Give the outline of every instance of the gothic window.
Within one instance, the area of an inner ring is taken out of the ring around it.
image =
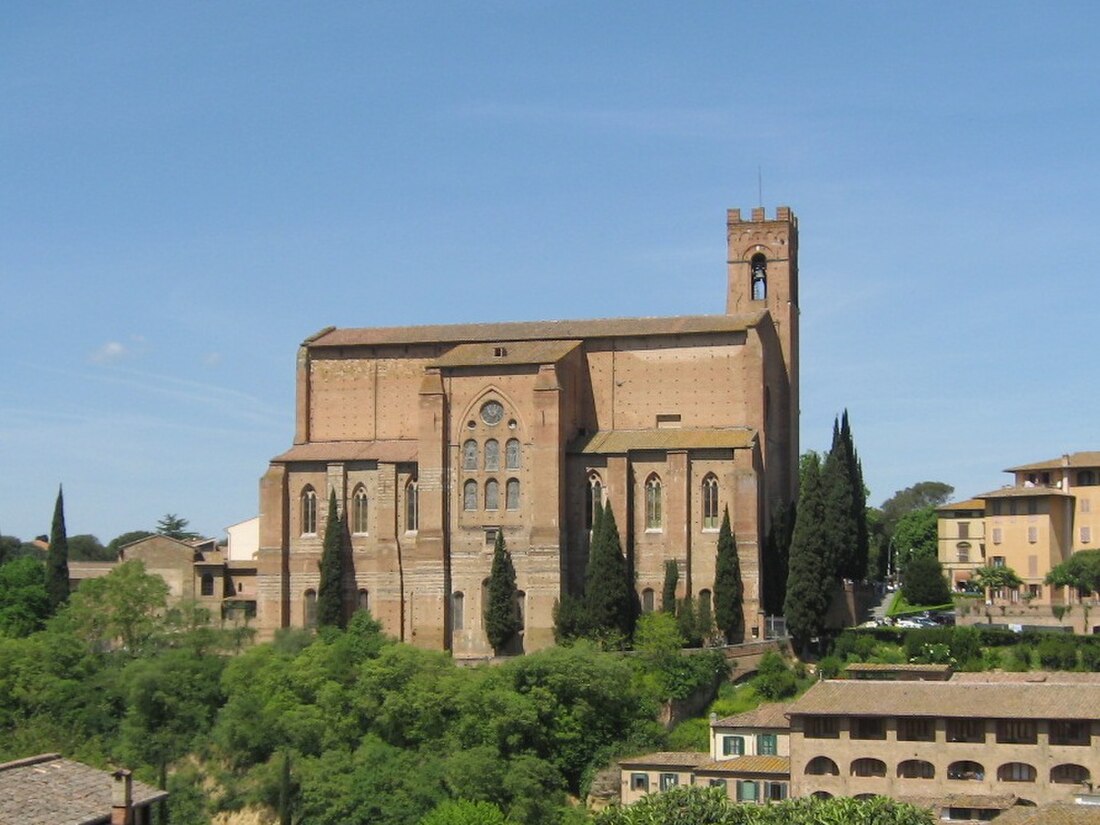
[[[358,589],[356,606],[358,610],[368,611],[370,607],[369,592],[367,589]]]
[[[301,535],[312,535],[317,533],[317,498],[316,493],[311,486],[307,486],[303,491],[301,495]]]
[[[506,509],[514,511],[519,509],[520,505],[520,482],[514,478],[508,480],[506,486]]]
[[[489,479],[485,485],[485,510],[499,510],[499,487],[498,482],[494,479]]]
[[[478,446],[476,441],[472,439],[467,439],[463,445],[463,461],[462,466],[464,470],[476,470],[478,461]]]
[[[356,489],[353,496],[352,507],[352,533],[361,535],[368,533],[368,500],[365,488],[360,484]]]
[[[418,530],[418,490],[416,481],[410,481],[406,487],[405,527],[407,532],[413,532]]]
[[[659,477],[652,474],[645,483],[645,525],[647,530],[660,530],[662,526],[661,500],[662,486]]]
[[[456,631],[464,629],[464,593],[456,591],[452,595],[452,629]]]
[[[519,440],[514,438],[508,440],[506,444],[506,469],[518,469],[520,466],[520,444]]]
[[[304,596],[304,619],[305,627],[310,628],[315,627],[317,623],[317,594],[315,590],[310,589],[305,591]]]
[[[518,620],[518,630],[522,632],[525,628],[526,610],[525,608],[526,596],[524,591],[520,590],[516,592],[515,601],[516,616]]]
[[[718,515],[718,480],[713,474],[708,474],[704,479],[702,485],[703,517],[703,529],[715,529],[719,528]]]
[[[594,524],[597,512],[602,509],[603,503],[603,487],[599,475],[593,472],[589,475],[586,490],[586,500],[585,523],[586,529],[591,530]]]
[[[762,254],[757,254],[752,257],[750,264],[751,272],[751,299],[755,301],[760,300],[765,300],[767,296],[767,265],[765,256]]]
[[[655,596],[653,588],[645,588],[642,593],[642,611],[646,613],[654,612],[655,607]]]
[[[463,509],[466,511],[472,511],[477,509],[477,482],[471,479],[466,481],[463,488]]]
[[[499,442],[494,439],[489,439],[485,444],[484,452],[485,456],[484,466],[486,470],[498,470],[500,462],[499,449]]]

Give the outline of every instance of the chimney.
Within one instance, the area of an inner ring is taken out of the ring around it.
[[[112,774],[113,779],[111,801],[112,802],[110,825],[132,825],[132,781],[131,770],[119,769]]]

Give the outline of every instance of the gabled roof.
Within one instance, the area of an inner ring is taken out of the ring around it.
[[[695,767],[698,773],[735,775],[754,774],[762,774],[777,777],[789,778],[790,772],[790,757],[767,755],[750,755],[721,760],[711,760]]]
[[[1100,806],[1094,802],[1090,804],[1079,804],[1071,802],[1059,802],[1037,807],[1014,807],[999,815],[995,821],[1000,825],[1100,825]]]
[[[459,344],[437,359],[431,366],[443,368],[555,364],[583,343],[577,340],[553,341],[484,342]]]
[[[1043,486],[1013,486],[1002,488],[982,494],[980,498],[984,499],[999,498],[1034,498],[1051,496],[1060,497],[1072,497],[1071,495],[1059,488]]]
[[[390,463],[416,462],[418,441],[412,440],[394,440],[356,440],[313,442],[297,445],[270,460],[274,463],[279,463],[295,461],[340,461],[375,460]]]
[[[1058,469],[1063,467],[1080,468],[1100,468],[1100,451],[1085,451],[1073,453],[1053,459],[1007,468],[1004,472],[1016,472],[1032,470],[1043,470]]]
[[[602,430],[579,440],[570,446],[569,452],[583,454],[620,454],[640,450],[706,449],[712,448],[744,449],[752,446],[756,435],[754,429],[744,428],[672,428],[633,430]]]
[[[790,726],[789,719],[787,715],[790,705],[789,701],[780,703],[765,703],[752,710],[726,717],[711,723],[712,728],[772,728],[789,730]]]
[[[946,511],[979,510],[984,510],[984,500],[980,498],[972,498],[966,500],[942,505],[936,508],[939,512]]]
[[[981,683],[961,681],[900,681],[830,680],[817,683],[790,706],[790,715],[828,715],[966,718],[1038,719],[1076,720],[1100,719],[1100,683]]]
[[[62,758],[57,754],[45,754],[0,765],[0,822],[24,825],[90,825],[108,822],[110,818],[113,780],[111,772],[96,769],[78,762]],[[132,784],[132,801],[134,805],[145,805],[167,797],[167,793],[134,780]]]
[[[623,767],[670,767],[693,768],[709,760],[711,754],[699,752],[657,752],[620,760],[619,764]]]
[[[311,348],[349,346],[394,345],[421,343],[497,342],[625,337],[737,332],[742,332],[758,325],[768,313],[759,312],[742,315],[711,315],[489,323],[362,328],[326,328],[302,343]]]

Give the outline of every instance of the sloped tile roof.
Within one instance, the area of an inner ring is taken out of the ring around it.
[[[583,454],[620,454],[640,450],[697,449],[719,448],[742,449],[750,447],[755,439],[755,431],[748,428],[668,428],[662,429],[628,430],[601,430],[572,444],[568,452]]]
[[[957,793],[938,796],[924,796],[920,795],[908,796],[897,796],[898,801],[925,808],[944,808],[948,807],[969,808],[980,808],[998,810],[1006,810],[1015,805],[1018,798],[1015,794],[995,794],[987,795],[977,794]]]
[[[766,312],[748,314],[596,319],[391,327],[326,329],[305,340],[304,346],[317,347],[463,342],[501,342],[530,340],[575,339],[712,333],[717,332],[741,332],[758,325]]]
[[[1063,457],[1007,468],[1004,472],[1016,472],[1032,470],[1042,470],[1057,469],[1066,466],[1073,468],[1100,468],[1100,451],[1083,451],[1069,454],[1067,464]]]
[[[86,825],[107,822],[110,816],[113,779],[110,772],[96,769],[78,762],[62,758],[57,754],[45,754],[0,765],[0,822],[22,825]],[[143,805],[167,797],[167,793],[134,780],[132,787],[133,805]]]
[[[545,341],[485,342],[459,344],[437,359],[431,366],[442,368],[555,364],[583,343],[577,340]]]
[[[980,683],[961,681],[909,681],[831,680],[818,683],[792,704],[789,711],[792,716],[801,714],[816,715],[959,717],[1022,719],[1100,719],[1100,683]]]
[[[1100,805],[1092,804],[1077,804],[1069,802],[1060,802],[1037,807],[1014,807],[999,815],[995,820],[998,825],[1100,825]]]
[[[936,508],[937,511],[968,510],[984,510],[984,500],[980,498],[973,498],[962,501],[949,503]]]
[[[709,753],[693,752],[657,752],[621,760],[619,764],[623,767],[668,767],[693,768],[702,763],[708,761],[710,757]]]
[[[774,703],[776,702],[762,704],[755,709],[723,718],[712,723],[712,727],[733,728],[772,728],[789,730],[790,724],[787,716],[790,706],[789,702]]]
[[[275,463],[298,461],[338,461],[375,460],[390,463],[412,462],[416,460],[418,452],[416,440],[396,440],[352,441],[337,441],[313,442],[297,445],[270,460]]]
[[[722,760],[710,760],[697,766],[696,771],[700,773],[733,775],[756,774],[765,774],[778,777],[789,778],[790,772],[790,758],[786,757],[766,755],[751,755]]]
[[[1036,486],[1032,487],[1016,486],[1002,488],[982,494],[980,498],[984,499],[997,498],[1026,498],[1051,496],[1064,497],[1070,497],[1070,494],[1056,487]]]

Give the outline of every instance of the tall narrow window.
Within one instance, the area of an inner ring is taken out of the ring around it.
[[[201,580],[200,594],[203,596],[214,596],[214,578],[212,574],[207,573],[202,575]]]
[[[475,480],[470,479],[465,482],[463,488],[463,509],[466,511],[473,511],[477,509],[477,493],[478,485]]]
[[[317,533],[317,497],[315,491],[311,486],[307,486],[303,491],[301,495],[301,535],[312,535]]]
[[[500,462],[499,447],[499,442],[494,439],[490,439],[485,443],[484,454],[484,468],[487,470],[498,470]]]
[[[526,593],[520,589],[515,596],[515,605],[516,615],[518,622],[517,626],[519,631],[525,630],[526,610]]]
[[[369,591],[366,589],[359,589],[357,593],[357,600],[356,605],[358,610],[369,611],[370,607]]]
[[[518,510],[520,506],[520,484],[519,480],[513,478],[508,480],[506,486],[506,508],[511,511]]]
[[[366,491],[363,485],[358,485],[353,496],[352,509],[352,532],[359,535],[368,534],[368,500]]]
[[[508,440],[506,444],[506,469],[516,469],[520,468],[520,444],[519,440],[514,438]]]
[[[642,593],[642,611],[646,613],[652,612],[655,608],[655,596],[653,588],[645,588]]]
[[[315,590],[310,589],[305,591],[304,596],[304,621],[305,627],[310,628],[315,627],[317,623],[317,595]]]
[[[710,613],[712,608],[712,595],[710,590],[704,589],[699,592],[699,606],[700,612]]]
[[[593,472],[589,475],[586,490],[586,502],[585,523],[586,529],[591,530],[594,524],[597,512],[602,509],[603,503],[603,487],[599,475]]]
[[[498,482],[494,479],[489,479],[485,485],[485,510],[499,510],[499,487]]]
[[[661,500],[662,488],[660,478],[652,474],[645,483],[645,519],[646,529],[659,530],[662,526]]]
[[[464,629],[464,593],[456,591],[452,595],[452,629],[456,631]]]
[[[765,300],[767,296],[767,266],[766,257],[762,254],[755,254],[751,260],[750,266],[751,270],[751,297],[753,301],[761,300]]]
[[[406,487],[406,532],[413,532],[418,530],[418,490],[416,481],[410,481]]]
[[[713,474],[709,474],[703,480],[702,489],[703,523],[703,529],[718,529],[719,525],[718,518],[718,480]]]
[[[472,439],[467,439],[463,445],[463,463],[462,465],[464,470],[476,470],[478,462],[478,446],[476,441]]]

